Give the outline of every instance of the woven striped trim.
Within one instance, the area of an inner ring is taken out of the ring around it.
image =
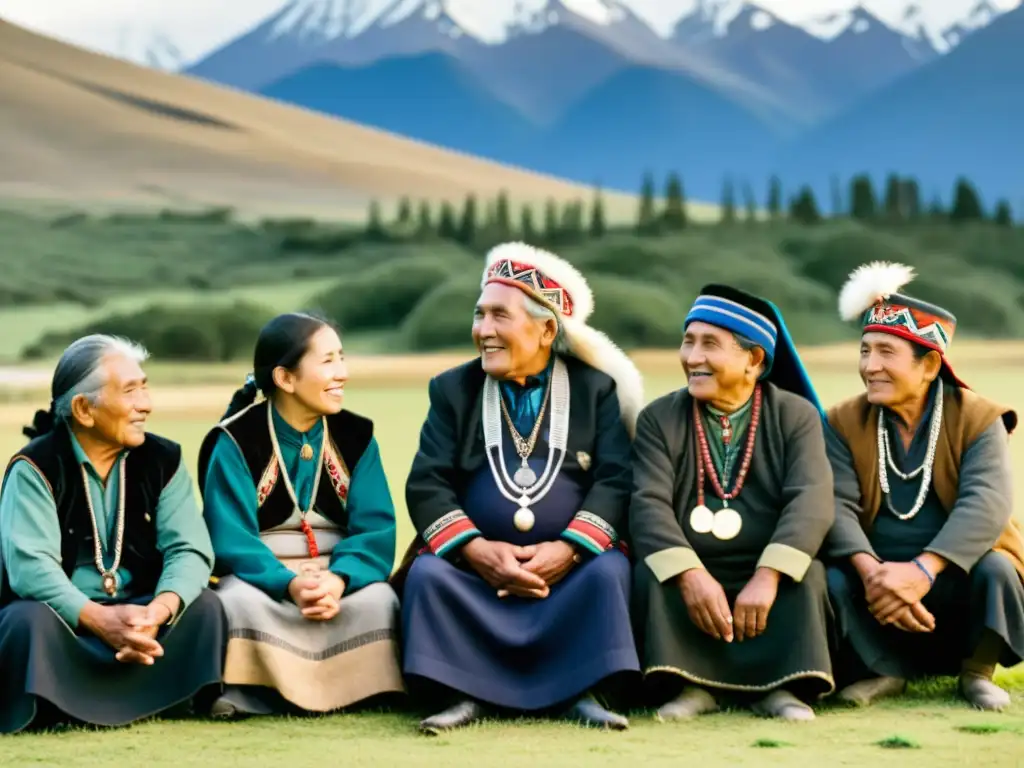
[[[617,541],[618,537],[614,528],[598,516],[586,511],[579,511],[563,533],[563,537],[583,547],[596,554],[600,554],[612,548]]]
[[[443,557],[447,553],[470,539],[480,535],[480,532],[464,512],[460,510],[455,510],[443,516],[437,521],[426,529],[423,535],[425,541],[430,550],[434,555]]]
[[[767,317],[737,302],[717,296],[703,295],[697,298],[686,318],[686,325],[695,320],[704,320],[711,324],[726,328],[742,335],[762,346],[773,355],[778,339],[778,331],[774,323]]]
[[[799,679],[819,679],[825,681],[830,688],[822,696],[830,695],[835,689],[835,682],[833,677],[829,672],[817,670],[803,670],[785,676],[772,682],[762,685],[737,684],[711,680],[698,676],[680,668],[666,665],[649,666],[642,671],[645,677],[655,673],[666,673],[676,675],[699,686],[746,692],[761,692],[770,691]]]

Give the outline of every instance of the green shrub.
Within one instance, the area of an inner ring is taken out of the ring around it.
[[[250,357],[260,329],[274,315],[269,309],[244,302],[237,302],[232,305],[196,308],[191,307],[156,305],[134,313],[114,314],[69,331],[47,333],[22,351],[23,359],[37,359],[59,353],[73,340],[89,334],[100,333],[124,336],[143,344],[157,360],[223,362]]]
[[[421,299],[435,288],[448,282],[458,273],[466,273],[470,262],[466,260],[423,255],[394,258],[360,272],[351,279],[340,281],[332,287],[313,297],[310,302],[317,309],[337,322],[347,331],[376,330],[399,326]],[[477,293],[480,277],[476,276]]]
[[[632,280],[602,276],[591,279],[590,284],[595,296],[595,309],[588,323],[609,336],[615,343],[624,348],[655,347],[671,347],[680,345],[682,336],[681,328],[688,306],[682,306],[668,291],[658,287]]]
[[[974,279],[968,275],[947,277],[941,274],[933,276],[929,274],[918,279],[908,290],[934,304],[941,306],[956,316],[959,329],[967,329],[970,333],[991,337],[1019,337],[1024,330],[1024,317],[1016,303],[1015,291],[1007,296],[1006,287],[990,281]]]
[[[408,314],[401,326],[400,334],[403,345],[410,351],[427,351],[472,346],[471,331],[474,307],[480,295],[480,281],[477,275],[463,274],[456,278],[437,286],[424,296]]]
[[[853,270],[862,265],[874,261],[896,262],[914,266],[920,255],[915,253],[912,244],[885,233],[865,230],[846,232],[815,239],[797,237],[786,240],[780,247],[794,255],[799,273],[837,292]]]

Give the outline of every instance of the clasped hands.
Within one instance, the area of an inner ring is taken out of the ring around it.
[[[330,571],[320,571],[315,573],[296,576],[289,584],[288,589],[289,594],[304,618],[314,621],[328,621],[339,614],[341,600],[346,586],[343,579]]]
[[[869,555],[862,553],[853,557],[853,563],[864,584],[865,598],[870,612],[881,625],[892,625],[907,632],[932,632],[935,628],[935,618],[921,602],[933,586],[924,571],[913,562],[880,562]]]
[[[93,602],[87,603],[81,614],[80,623],[115,651],[115,658],[122,663],[132,663],[144,665],[153,665],[156,659],[163,656],[163,648],[156,639],[160,627],[170,621],[176,610],[166,602],[156,599],[146,605],[127,604],[113,605],[103,605]]]
[[[723,586],[704,568],[695,568],[685,571],[679,578],[680,589],[691,620],[702,631],[712,637],[729,642],[755,638],[766,630],[769,613],[776,599],[780,574],[773,569],[760,567],[737,596],[735,603],[731,611]]]
[[[575,549],[565,541],[552,541],[526,546],[518,546],[506,542],[492,541],[477,536],[462,547],[462,555],[470,565],[488,584],[496,589],[498,597],[502,598],[510,595],[543,599],[549,595],[551,587],[564,578],[578,560]]]

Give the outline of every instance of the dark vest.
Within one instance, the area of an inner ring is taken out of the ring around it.
[[[257,492],[257,518],[260,531],[268,530],[284,523],[294,511],[294,504],[283,481],[279,476],[279,467],[274,452],[267,420],[268,401],[262,401],[221,422],[208,433],[201,445],[198,466],[198,479],[201,493],[205,495],[205,483],[210,458],[219,435],[225,432],[241,451]],[[339,527],[342,536],[347,535],[348,520],[347,501],[351,473],[369,445],[373,434],[373,421],[344,410],[327,418],[328,446],[325,456],[321,456],[321,475],[315,502],[316,510]]]
[[[177,443],[148,433],[143,444],[128,451],[125,466],[125,526],[121,563],[132,575],[130,597],[153,594],[163,569],[163,557],[157,547],[157,506],[162,492],[181,465],[181,447]],[[54,431],[33,440],[11,458],[4,475],[4,484],[13,464],[20,460],[30,462],[45,479],[53,495],[61,531],[61,557],[63,570],[70,577],[79,562],[93,562],[94,550],[92,527],[79,463],[76,458],[67,426],[61,423]]]

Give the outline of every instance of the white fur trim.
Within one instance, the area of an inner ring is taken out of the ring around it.
[[[496,246],[488,252],[480,288],[486,285],[488,271],[496,262],[507,260],[532,266],[557,283],[569,294],[573,304],[573,315],[567,318],[558,312],[568,346],[571,355],[610,376],[615,382],[622,420],[631,438],[635,435],[635,427],[638,416],[645,403],[642,375],[633,362],[607,335],[587,325],[586,320],[592,314],[594,306],[593,294],[584,276],[568,262],[554,254],[521,242],[511,242]]]
[[[497,245],[488,252],[481,284],[481,288],[486,284],[487,274],[491,267],[498,261],[507,260],[531,265],[556,282],[569,294],[573,305],[573,318],[584,321],[592,314],[594,303],[593,294],[584,276],[570,263],[554,254],[521,242],[512,242]]]
[[[903,287],[914,279],[915,275],[913,268],[901,264],[877,261],[859,267],[852,272],[840,292],[838,301],[840,316],[845,322],[859,319],[867,310],[881,300],[901,291]]]
[[[564,330],[570,353],[580,360],[610,376],[615,382],[622,420],[631,438],[635,437],[635,429],[638,416],[645,403],[643,377],[633,361],[605,334],[589,326],[575,318],[565,318],[563,322]]]

